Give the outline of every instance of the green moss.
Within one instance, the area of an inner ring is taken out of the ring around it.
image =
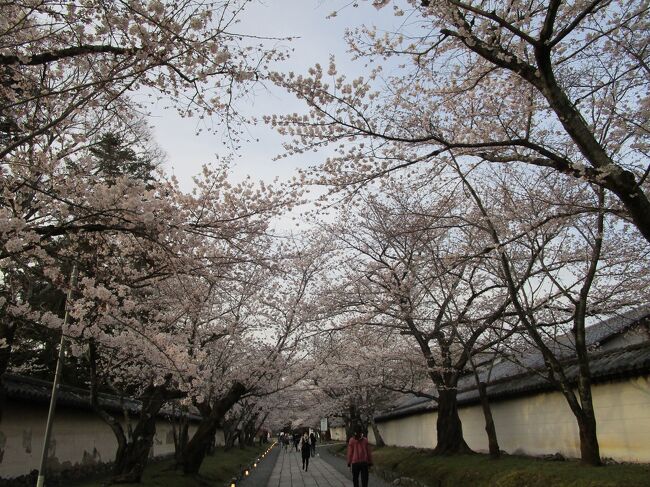
[[[440,457],[432,455],[431,451],[412,448],[385,447],[373,450],[374,464],[380,469],[392,471],[400,476],[413,478],[430,487],[453,487],[462,486],[485,487],[611,487],[619,486],[632,487],[650,487],[650,465],[612,465],[601,467],[590,467],[582,465],[576,461],[554,461],[514,456],[507,456],[495,461],[484,455],[467,455],[448,457]]]
[[[269,445],[249,447],[244,449],[234,448],[227,451],[223,449],[218,449],[213,456],[205,457],[198,477],[187,477],[173,468],[173,461],[165,461],[148,465],[145,471],[142,483],[138,484],[119,484],[126,486],[151,487],[190,487],[221,486],[240,472],[240,468],[253,462]],[[106,485],[110,478],[104,478],[75,484],[74,487],[101,487]]]

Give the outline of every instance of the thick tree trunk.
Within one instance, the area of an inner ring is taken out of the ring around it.
[[[375,439],[375,446],[378,447],[384,447],[385,443],[382,437],[378,427],[375,422],[374,417],[370,417],[370,423]]]
[[[350,441],[349,440],[353,435],[354,437],[352,423],[348,415],[343,415],[344,424],[346,436],[346,441]]]
[[[472,451],[463,439],[462,424],[458,412],[457,402],[456,398],[457,392],[455,388],[439,389],[437,420],[437,444],[434,450],[434,454],[441,455],[451,455],[467,453],[472,453]]]
[[[261,438],[263,437],[260,435],[261,429],[264,424],[270,413],[266,412],[259,423],[253,425],[254,430],[252,439],[254,445],[255,438],[259,436]],[[260,444],[265,443],[266,443],[266,437],[264,434],[264,440],[260,439]]]
[[[163,387],[150,387],[142,399],[142,407],[139,419],[127,444],[118,454],[114,463],[112,483],[139,483],[148,460],[155,433],[156,419],[158,413],[167,400]]]
[[[236,382],[231,387],[228,392],[214,403],[209,414],[202,419],[195,433],[187,444],[182,456],[182,460],[183,472],[187,475],[193,475],[197,474],[208,451],[218,428],[222,421],[224,416],[241,397],[247,391],[243,384]]]
[[[255,443],[255,439],[258,430],[257,425],[257,421],[259,418],[259,412],[252,415],[250,419],[247,421],[245,430],[246,434],[246,446],[253,446]]]
[[[242,429],[239,430],[238,435],[238,445],[240,449],[244,449],[246,445],[246,435],[244,430],[242,426]]]
[[[189,440],[189,420],[185,414],[181,413],[178,423],[178,426],[174,425],[174,434],[175,452],[174,456],[176,465],[182,464],[182,453],[186,446]]]
[[[98,399],[98,394],[99,380],[97,374],[97,353],[95,344],[91,341],[89,345],[90,384],[90,400],[91,406],[94,411],[111,429],[115,436],[117,443],[117,447],[115,457],[115,464],[124,457],[127,444],[127,437],[122,426],[119,421],[100,406]]]
[[[103,410],[98,400],[97,352],[95,344],[91,342],[89,346],[89,355],[91,386],[91,393],[90,400],[92,408],[111,429],[115,435],[118,445],[114,462],[112,478],[112,483],[136,483],[140,482],[145,467],[147,463],[155,432],[156,418],[161,408],[169,398],[169,393],[164,385],[156,387],[150,385],[141,398],[142,404],[139,419],[129,438],[128,439],[121,424],[115,417]]]
[[[8,367],[10,361],[13,343],[15,338],[16,326],[9,323],[4,318],[0,320],[0,340],[4,340],[4,345],[0,349],[0,425],[2,422],[3,412],[5,408],[6,394],[4,384],[4,375]]]
[[[223,423],[224,438],[225,448],[230,450],[234,445],[235,437],[236,430],[235,432],[234,423],[230,421]]]
[[[16,326],[9,323],[8,323],[5,318],[0,319],[0,338],[4,343],[2,347],[0,347],[0,376],[6,372],[10,361],[13,342],[14,342],[16,330]]]
[[[489,401],[487,396],[486,385],[484,382],[478,382],[478,388],[483,412],[485,420],[485,429],[488,437],[489,453],[491,458],[496,459],[500,457],[500,450],[493,418]]]
[[[212,437],[210,441],[209,447],[207,453],[207,455],[212,456],[214,456],[216,452],[216,430],[215,433]]]
[[[588,357],[585,346],[577,346],[578,363],[578,387],[579,403],[570,384],[566,383],[561,387],[577,420],[579,431],[581,458],[581,462],[588,465],[598,466],[602,465],[599,449],[599,445],[597,435],[597,426],[593,404],[591,389],[591,376]],[[577,345],[584,339],[578,338]]]
[[[549,369],[549,381],[557,386],[564,396],[578,424],[582,463],[595,466],[602,465],[599,453],[599,447],[596,430],[596,424],[591,391],[591,374],[589,368],[589,360],[584,342],[584,333],[576,333],[576,350],[578,365],[578,399],[575,392],[575,384],[567,378],[565,369],[561,363],[548,348],[539,335],[534,329],[528,328],[530,333],[543,355]]]
[[[249,430],[249,431],[246,432],[245,443],[246,446],[250,446],[254,445],[254,437],[255,439],[253,432]]]
[[[204,459],[209,449],[212,439],[216,433],[218,425],[218,418],[210,416],[202,419],[196,431],[184,450],[182,456],[182,465],[184,474],[197,474]]]
[[[598,235],[589,271],[581,292],[581,299],[576,309],[576,315],[574,325],[574,333],[577,359],[578,363],[578,392],[580,400],[580,408],[574,412],[578,421],[581,453],[581,461],[586,464],[596,466],[602,465],[600,457],[597,429],[591,387],[591,380],[590,361],[587,349],[585,320],[588,298],[588,292],[595,274],[602,247],[602,236],[604,232],[604,213],[601,212],[598,222]],[[604,204],[604,196],[601,192],[600,198],[601,204]]]
[[[127,443],[125,448],[121,449],[117,454],[113,469],[112,482],[117,484],[124,483],[140,483],[145,467],[147,463],[155,432],[155,419],[151,422],[146,422],[145,426],[145,434],[134,438]]]
[[[228,439],[226,440],[225,445],[225,449],[228,450],[234,448],[235,437],[234,435],[230,435]]]
[[[355,433],[355,429],[358,427],[363,427],[357,407],[353,404],[348,405],[348,414],[343,416],[345,422],[346,436],[346,441],[353,437]]]
[[[596,421],[592,410],[591,414],[584,414],[577,417],[579,429],[581,457],[581,462],[588,465],[597,466],[602,465],[599,449],[599,445],[597,435]]]
[[[582,462],[593,465],[601,465],[596,429],[596,424],[591,393],[591,376],[585,336],[585,319],[589,292],[598,267],[604,231],[604,193],[600,192],[599,197],[601,208],[598,221],[597,235],[590,261],[590,266],[580,292],[580,299],[575,310],[574,325],[575,350],[578,363],[578,389],[580,401],[575,396],[574,385],[567,377],[565,368],[546,342],[525,309],[518,296],[518,286],[511,270],[511,263],[505,251],[500,249],[500,261],[510,296],[522,323],[537,346],[543,357],[549,373],[548,380],[559,388],[576,418],[579,428]],[[477,193],[462,175],[466,187],[470,192],[488,223],[494,244],[501,247],[497,231]]]

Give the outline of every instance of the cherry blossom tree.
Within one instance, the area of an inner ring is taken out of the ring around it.
[[[238,276],[211,290],[211,296],[205,309],[191,320],[191,332],[186,342],[197,371],[191,378],[192,387],[188,399],[200,412],[202,419],[196,431],[181,447],[180,464],[186,474],[196,474],[205,456],[211,448],[217,429],[224,420],[227,413],[251,390],[259,375],[259,371],[253,367],[249,361],[256,353],[251,333],[253,309],[261,281],[256,269],[245,264],[237,270]]]
[[[184,115],[196,114],[227,126],[236,140],[237,98],[262,76],[268,61],[284,57],[237,30],[238,17],[246,2],[239,0],[185,4],[157,2],[91,2],[63,5],[56,2],[15,2],[2,5],[0,44],[0,254],[3,276],[0,303],[0,373],[4,371],[10,359],[15,333],[20,323],[56,324],[56,312],[37,313],[30,308],[43,288],[33,274],[47,274],[46,285],[61,286],[72,270],[71,259],[61,266],[61,244],[84,234],[104,233],[107,239],[121,231],[149,241],[164,233],[153,221],[165,213],[161,208],[166,205],[171,215],[167,229],[177,234],[183,227],[181,215],[200,219],[188,209],[177,214],[171,208],[193,201],[183,196],[182,201],[170,202],[180,193],[172,181],[152,187],[132,182],[135,173],[120,173],[98,164],[96,158],[117,158],[119,151],[108,152],[102,145],[108,133],[126,144],[126,151],[134,150],[133,141],[143,142],[141,115],[150,103],[164,98]],[[204,220],[199,222],[207,234],[212,233]]]
[[[306,178],[355,193],[370,182],[398,172],[422,186],[439,178],[449,164],[461,174],[472,174],[471,190],[466,186],[471,202],[495,190],[488,171],[475,170],[484,161],[511,167],[528,167],[517,176],[543,182],[538,190],[512,181],[514,188],[500,187],[498,193],[505,202],[517,200],[521,191],[536,202],[525,207],[528,220],[490,198],[491,206],[482,215],[472,215],[471,226],[491,236],[488,244],[482,235],[462,240],[480,244],[473,249],[494,265],[493,255],[499,256],[500,267],[484,267],[510,296],[510,305],[548,361],[556,381],[560,368],[545,348],[547,338],[564,333],[571,322],[581,369],[577,399],[568,380],[558,382],[580,423],[584,462],[599,463],[589,388],[587,352],[583,344],[586,317],[631,302],[621,286],[614,286],[615,298],[607,302],[595,288],[619,281],[606,268],[645,270],[645,245],[624,246],[634,258],[612,257],[617,264],[603,262],[604,231],[626,243],[634,241],[628,229],[630,222],[650,241],[650,206],[647,195],[647,54],[644,39],[648,37],[645,2],[483,2],[445,1],[372,2],[378,9],[392,4],[398,17],[408,8],[409,21],[396,32],[387,33],[364,27],[348,32],[349,46],[358,58],[379,66],[366,77],[348,80],[331,60],[329,66],[316,65],[307,75],[277,74],[274,80],[310,105],[309,113],[267,117],[267,121],[292,138],[287,152],[294,153],[330,145],[333,153],[322,165],[307,172]],[[579,184],[563,186],[544,169],[573,176]],[[641,289],[634,274],[629,289]],[[546,297],[531,300],[528,293]],[[606,193],[591,190],[594,185]],[[566,249],[558,243],[566,239]]]
[[[262,398],[292,386],[306,375],[301,365],[305,353],[299,346],[310,323],[316,319],[313,303],[315,298],[314,291],[323,263],[318,243],[307,240],[302,242],[289,237],[288,242],[264,247],[264,252],[258,252],[258,260],[241,264],[232,283],[234,287],[227,295],[221,293],[216,303],[222,311],[218,313],[211,312],[209,316],[236,332],[225,341],[221,339],[209,344],[202,343],[196,348],[201,358],[197,363],[197,386],[191,396],[193,402],[204,418],[183,451],[182,468],[187,475],[197,473],[216,431],[230,409],[238,403],[240,410],[245,409],[244,404],[255,402],[254,398]]]
[[[278,73],[274,80],[308,104],[310,112],[267,117],[267,121],[294,139],[287,147],[290,154],[330,144],[334,154],[309,176],[337,187],[358,187],[369,180],[419,164],[438,166],[441,155],[455,154],[463,164],[477,160],[544,167],[596,184],[614,195],[618,214],[635,225],[644,237],[650,241],[650,203],[648,199],[647,120],[648,93],[647,6],[644,0],[493,2],[466,0],[415,0],[393,1],[378,0],[371,2],[378,10],[391,4],[402,26],[393,33],[367,27],[352,28],[347,36],[351,52],[374,68],[367,76],[351,80],[339,73],[333,59],[328,66],[315,65],[308,74]]]
[[[597,434],[597,427],[591,392],[591,375],[589,361],[590,344],[586,341],[586,328],[590,318],[614,314],[648,299],[647,290],[648,245],[637,233],[625,233],[614,215],[615,207],[601,186],[585,187],[556,177],[546,171],[536,173],[507,170],[486,187],[486,179],[478,174],[466,175],[456,166],[474,203],[477,214],[474,219],[492,239],[493,244],[488,252],[499,258],[499,275],[508,289],[513,308],[529,339],[541,353],[547,368],[547,379],[562,392],[578,422],[582,462],[594,465],[601,464]],[[576,358],[578,365],[577,379],[571,378],[564,360],[568,357]],[[523,278],[523,270],[531,267],[536,271]],[[480,178],[482,189],[474,182],[475,176]],[[548,194],[555,196],[549,203]]]
[[[118,482],[136,481],[141,477],[154,431],[155,415],[168,400],[181,397],[193,397],[197,390],[211,386],[200,384],[201,379],[216,383],[199,368],[201,363],[211,363],[206,357],[210,352],[222,368],[223,384],[231,377],[225,370],[236,369],[243,352],[241,344],[244,331],[224,317],[240,313],[248,294],[237,291],[249,281],[241,282],[242,267],[259,260],[262,250],[255,240],[263,237],[269,219],[282,205],[253,209],[254,194],[247,192],[248,183],[234,186],[231,194],[220,181],[223,175],[206,170],[206,177],[213,181],[196,184],[201,189],[194,196],[180,195],[184,207],[170,206],[169,210],[176,213],[176,220],[170,215],[165,224],[178,224],[181,228],[167,228],[162,240],[145,240],[129,253],[125,240],[134,236],[117,234],[111,254],[93,256],[103,272],[101,278],[96,270],[93,279],[83,278],[84,292],[95,300],[101,299],[101,306],[85,304],[81,299],[76,302],[78,322],[86,324],[81,337],[92,337],[91,352],[98,344],[112,352],[110,358],[127,367],[111,367],[113,384],[119,382],[125,385],[122,390],[141,397],[143,402],[141,417],[129,439],[115,419],[95,407],[100,415],[113,429],[123,450],[118,448],[114,480]],[[222,393],[217,400],[224,414],[239,398],[239,383],[234,384],[235,392],[214,391],[215,395]],[[100,314],[90,318],[91,309],[98,309]],[[114,274],[114,268],[121,268],[121,273]],[[134,279],[125,287],[127,278]],[[212,420],[216,413],[206,415]]]
[[[459,187],[440,180],[435,187],[435,197],[427,193],[432,187],[417,188],[389,182],[385,182],[383,195],[366,195],[355,210],[341,214],[339,225],[333,225],[331,229],[349,253],[344,257],[348,271],[343,281],[333,293],[336,304],[351,313],[350,322],[365,327],[376,328],[377,335],[389,331],[411,337],[426,364],[426,374],[435,387],[435,393],[431,396],[438,404],[436,453],[452,454],[470,450],[464,440],[456,399],[458,382],[472,356],[488,349],[503,338],[502,318],[509,312],[510,299],[504,285],[494,278],[481,250],[487,240],[466,221],[462,192],[456,191]]]
[[[13,342],[17,338],[22,345],[49,339],[42,325],[60,327],[64,300],[61,288],[67,286],[72,267],[71,255],[89,253],[101,240],[79,238],[79,232],[95,233],[103,227],[97,223],[110,214],[126,210],[115,207],[117,195],[124,196],[122,203],[146,200],[147,196],[135,195],[141,190],[145,192],[143,181],[122,176],[119,184],[102,195],[106,197],[103,205],[113,205],[112,209],[96,207],[93,211],[88,208],[98,200],[102,190],[112,185],[101,167],[100,158],[89,152],[76,155],[76,161],[69,158],[61,163],[55,173],[45,172],[45,167],[38,168],[23,164],[14,171],[2,172],[2,195],[0,211],[7,225],[2,227],[2,304],[3,311],[0,317],[4,359],[0,365],[0,374],[5,371],[10,362]],[[144,144],[129,143],[133,149],[134,167],[138,165],[138,151],[153,148],[142,125],[135,128]],[[67,190],[77,190],[84,186],[84,194],[65,194]],[[112,133],[123,141],[126,131]],[[65,234],[67,225],[75,243]],[[34,347],[46,351],[52,348],[46,345]],[[75,225],[85,218],[87,225]],[[103,230],[110,230],[112,225],[107,225]],[[113,172],[117,175],[117,165]]]
[[[258,398],[249,397],[243,400],[230,410],[222,424],[224,432],[224,440],[226,448],[232,448],[236,439],[240,448],[248,446],[253,446],[255,441],[263,426],[270,414],[270,409],[276,406],[275,401],[265,401]]]
[[[139,480],[148,456],[156,414],[168,399],[190,396],[198,378],[194,364],[202,359],[195,352],[210,341],[228,337],[231,343],[239,343],[242,336],[212,324],[211,312],[226,306],[227,300],[215,304],[216,292],[229,290],[227,283],[236,282],[242,265],[254,262],[259,266],[269,259],[259,241],[267,231],[270,219],[292,203],[294,197],[284,189],[245,181],[237,184],[228,183],[228,167],[205,168],[192,194],[182,193],[173,181],[135,179],[130,175],[105,177],[82,164],[88,160],[81,159],[70,165],[76,178],[50,178],[58,190],[67,185],[79,185],[84,191],[60,191],[67,198],[45,198],[35,206],[33,222],[51,229],[51,234],[15,248],[5,256],[8,269],[30,270],[55,288],[64,289],[68,272],[74,261],[80,271],[80,287],[76,296],[72,314],[74,322],[62,331],[82,343],[89,342],[91,349],[91,376],[95,399],[99,381],[96,369],[111,370],[111,375],[100,379],[115,391],[143,399],[141,418],[129,434],[94,401],[95,409],[114,431],[119,444],[114,479],[121,482]],[[21,319],[61,330],[61,322],[54,313],[30,308],[31,303],[19,296],[8,305],[7,321]],[[34,231],[34,227],[8,228],[6,246]],[[193,335],[191,322],[202,329],[201,335]]]
[[[132,146],[119,147],[137,137],[138,112],[146,110],[146,103],[136,103],[132,93],[148,94],[155,100],[165,97],[184,115],[200,114],[226,126],[236,141],[237,98],[263,75],[269,61],[282,58],[284,54],[264,48],[257,40],[237,32],[237,18],[247,1],[227,0],[214,3],[108,2],[62,5],[51,2],[3,5],[0,61],[2,189],[2,230],[0,256],[3,260],[2,367],[8,363],[17,323],[27,321],[57,330],[88,346],[94,409],[112,428],[118,440],[115,481],[138,481],[149,453],[155,416],[167,400],[181,396],[200,409],[203,420],[194,436],[181,444],[183,469],[196,474],[218,423],[244,394],[260,393],[261,385],[275,378],[288,348],[295,347],[305,289],[300,291],[282,325],[269,324],[269,299],[261,294],[262,279],[273,267],[265,241],[270,219],[292,204],[296,197],[283,187],[229,182],[226,167],[205,168],[190,195],[181,192],[174,181],[131,170]],[[33,309],[32,274],[58,290],[63,289],[74,262],[80,268],[80,281],[72,311],[73,323],[64,330],[56,312]],[[99,383],[142,398],[141,416],[130,434],[98,405]],[[260,332],[273,335],[272,343],[255,335]],[[111,374],[99,373],[111,364]]]
[[[379,336],[370,330],[358,327],[350,327],[335,333],[327,333],[319,340],[316,352],[321,358],[311,378],[316,388],[320,391],[318,404],[321,417],[341,417],[344,421],[348,438],[353,436],[355,426],[361,426],[363,430],[373,429],[376,446],[385,446],[375,420],[375,416],[387,408],[398,398],[399,394],[385,387],[395,384],[394,369],[401,367],[404,361],[404,349],[395,345],[401,341],[399,335],[395,336],[389,333]],[[426,368],[422,362],[419,367],[423,370]]]

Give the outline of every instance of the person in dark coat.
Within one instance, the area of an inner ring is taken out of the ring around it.
[[[301,437],[299,433],[295,433],[293,436],[293,440],[295,451],[298,452],[301,439]]]
[[[301,446],[302,466],[303,470],[307,471],[309,464],[309,459],[311,456],[311,448],[310,439],[307,433],[305,432],[301,440]]]
[[[312,432],[310,435],[310,436],[311,456],[314,457],[316,453],[316,444],[317,440],[316,435]]]

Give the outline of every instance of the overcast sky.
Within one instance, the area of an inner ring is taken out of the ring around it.
[[[258,2],[251,2],[238,28],[241,32],[260,36],[283,37],[296,37],[291,43],[282,43],[295,50],[280,69],[302,73],[317,62],[327,66],[330,53],[335,55],[341,72],[356,76],[364,71],[361,63],[351,63],[343,37],[345,29],[365,23],[379,25],[390,28],[396,21],[387,8],[379,12],[367,1],[361,0],[358,7],[347,6],[337,17],[326,19],[331,12],[350,4],[349,0],[268,0]],[[200,171],[201,165],[215,161],[215,153],[224,156],[231,152],[220,135],[212,134],[196,135],[197,121],[182,119],[172,110],[155,110],[151,119],[157,141],[168,155],[167,172],[176,175],[185,190],[189,190],[192,185],[191,178]],[[251,138],[260,141],[247,143],[238,151],[232,175],[237,179],[249,174],[254,178],[269,181],[276,176],[283,178],[289,177],[297,167],[318,163],[324,155],[314,154],[273,162],[272,158],[282,151],[280,136],[267,126],[251,127]],[[267,113],[304,112],[306,107],[292,96],[276,89],[273,93],[259,92],[248,108],[252,114],[260,116]]]

